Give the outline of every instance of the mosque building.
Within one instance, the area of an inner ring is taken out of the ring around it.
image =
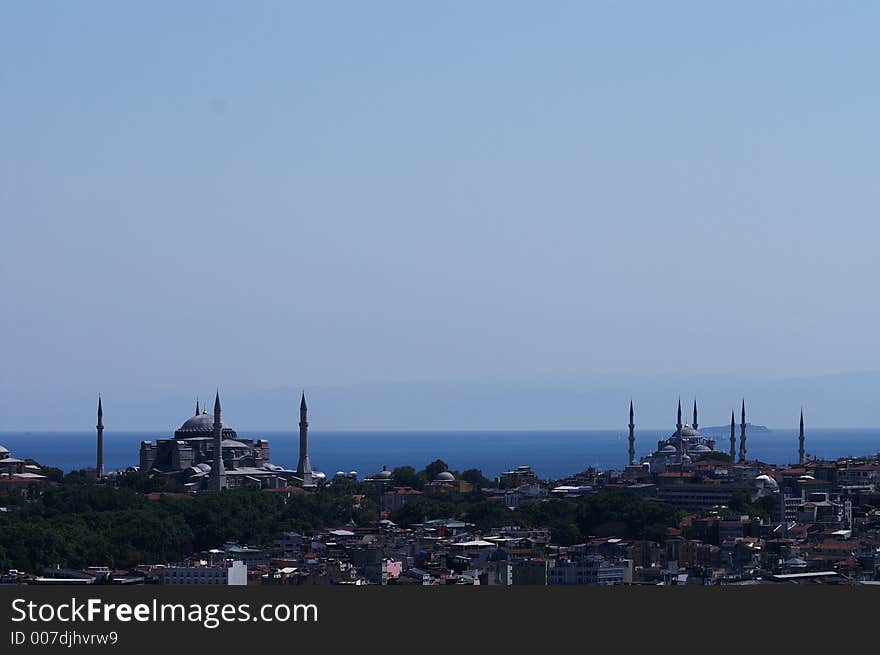
[[[49,479],[40,467],[27,461],[14,457],[11,451],[0,444],[0,490],[10,491],[14,489],[18,490],[30,497],[38,496],[38,491],[43,484],[47,483]]]
[[[167,476],[180,482],[191,491],[249,487],[262,488],[276,488],[295,483],[305,487],[314,487],[324,479],[324,474],[311,468],[308,454],[307,411],[304,393],[300,405],[300,464],[296,470],[285,468],[270,462],[270,449],[268,440],[239,437],[238,433],[222,420],[219,391],[215,399],[213,414],[209,414],[206,408],[200,408],[197,400],[195,414],[186,420],[174,433],[172,438],[141,442],[139,470],[154,475]],[[102,421],[99,420],[99,460],[102,459],[100,452]],[[214,457],[218,451],[223,455],[218,459]]]
[[[699,431],[697,403],[694,401],[692,424],[682,423],[682,410],[680,400],[678,404],[676,429],[669,438],[658,441],[657,448],[654,452],[640,459],[642,466],[647,465],[652,473],[662,473],[668,471],[685,471],[691,468],[694,460],[708,453],[715,451],[716,441],[710,438],[705,438]],[[629,436],[629,465],[634,466],[635,450],[635,427],[632,401],[630,407]],[[740,448],[740,463],[746,460],[746,433],[745,404],[743,400]],[[733,460],[735,444],[734,430],[735,424],[731,424],[731,457]]]
[[[680,471],[689,469],[696,458],[716,450],[716,440],[702,437],[698,429],[697,404],[694,400],[693,415],[693,424],[682,423],[681,403],[679,400],[676,429],[668,439],[658,441],[657,448],[654,452],[641,458],[640,465],[635,464],[635,433],[634,408],[631,400],[629,414],[629,445],[628,454],[629,468],[637,469],[647,465],[651,473],[662,473],[668,470]],[[729,449],[730,461],[745,465],[747,461],[747,429],[745,401],[743,399],[741,409],[738,452],[737,447],[735,414],[731,414]],[[805,448],[804,415],[801,409],[799,422],[798,461],[801,465],[806,461]]]

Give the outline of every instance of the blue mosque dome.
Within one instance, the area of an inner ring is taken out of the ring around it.
[[[694,438],[702,436],[700,432],[686,423],[681,429],[681,437],[687,437]],[[670,439],[678,437],[678,430],[677,430],[671,434]]]

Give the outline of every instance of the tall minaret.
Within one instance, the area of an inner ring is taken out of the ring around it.
[[[731,413],[730,436],[730,453],[731,463],[735,462],[736,454],[736,449],[735,426],[735,414],[733,409]]]
[[[211,490],[218,491],[226,487],[224,464],[222,456],[222,432],[221,407],[218,390],[215,397],[214,412],[213,435],[213,460],[211,468],[210,482],[209,487]]]
[[[805,442],[803,409],[801,409],[800,417],[799,432],[799,464],[803,464],[805,461],[805,450],[804,446]]]
[[[629,457],[629,465],[634,466],[635,448],[635,441],[634,430],[635,426],[634,421],[634,413],[633,402],[631,399],[629,414],[629,449],[628,453]]]
[[[684,443],[682,437],[682,430],[683,426],[682,421],[682,415],[681,402],[680,397],[678,402],[677,417],[677,421],[676,426],[677,430],[676,435],[679,441],[679,447],[680,455],[685,455]]]
[[[741,430],[740,439],[739,462],[746,462],[746,416],[745,403],[743,398],[741,413]]]
[[[97,414],[97,423],[96,427],[97,433],[97,445],[96,468],[96,477],[101,479],[104,475],[103,440],[103,430],[104,432],[102,401],[100,394],[99,396]]]
[[[692,426],[694,430],[698,430],[697,404],[697,402],[695,398],[694,402],[693,413],[693,421]]]
[[[300,431],[299,448],[299,459],[297,467],[297,474],[310,477],[312,473],[308,453],[308,432],[307,407],[305,397],[303,392],[300,405],[300,418],[299,427]]]
[[[195,409],[195,416],[199,416],[200,414],[200,409],[198,397],[197,397]]]

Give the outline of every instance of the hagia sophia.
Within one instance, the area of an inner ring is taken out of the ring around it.
[[[154,476],[166,476],[179,482],[190,491],[230,489],[243,487],[276,488],[296,484],[307,488],[316,486],[325,477],[323,473],[312,469],[308,453],[308,436],[307,407],[304,393],[300,403],[300,455],[296,470],[285,468],[270,462],[270,448],[268,440],[239,437],[236,431],[221,419],[222,410],[218,391],[215,399],[213,415],[208,413],[207,408],[201,409],[197,401],[195,414],[186,420],[174,433],[173,438],[140,442],[139,470]],[[102,459],[100,442],[103,426],[101,409],[99,405],[99,463]],[[215,466],[216,452],[223,453]]]

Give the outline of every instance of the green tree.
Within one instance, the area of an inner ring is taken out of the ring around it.
[[[475,468],[473,469],[468,469],[461,473],[461,479],[462,479],[478,488],[489,487],[493,485],[492,481],[486,478],[483,474],[481,470]]]
[[[425,480],[424,476],[419,474],[412,466],[402,466],[393,469],[391,478],[394,486],[405,487],[411,487],[420,490],[425,487]]]
[[[513,512],[501,502],[484,500],[468,505],[466,508],[463,515],[464,520],[475,524],[477,528],[483,530],[495,527],[500,527],[513,524],[515,516]]]
[[[565,546],[569,546],[581,542],[582,538],[576,524],[572,522],[559,521],[550,525],[552,543]]]
[[[450,470],[448,466],[443,460],[437,459],[426,466],[423,472],[425,479],[429,482],[434,481],[437,476],[442,472]]]
[[[770,502],[766,507],[760,503],[756,505],[752,503],[749,495],[743,492],[734,492],[728,505],[728,514],[738,515],[747,515],[751,517],[760,517],[765,519],[769,518],[769,510],[772,509],[772,497],[764,497],[770,499]]]
[[[455,504],[446,499],[422,497],[408,502],[390,514],[390,520],[401,526],[406,527],[429,520],[448,518],[454,518],[458,515]]]
[[[37,466],[41,469],[40,474],[46,476],[50,481],[58,483],[62,482],[64,477],[64,473],[62,469],[54,467],[43,466],[33,459],[27,458],[25,461],[26,464]]]

